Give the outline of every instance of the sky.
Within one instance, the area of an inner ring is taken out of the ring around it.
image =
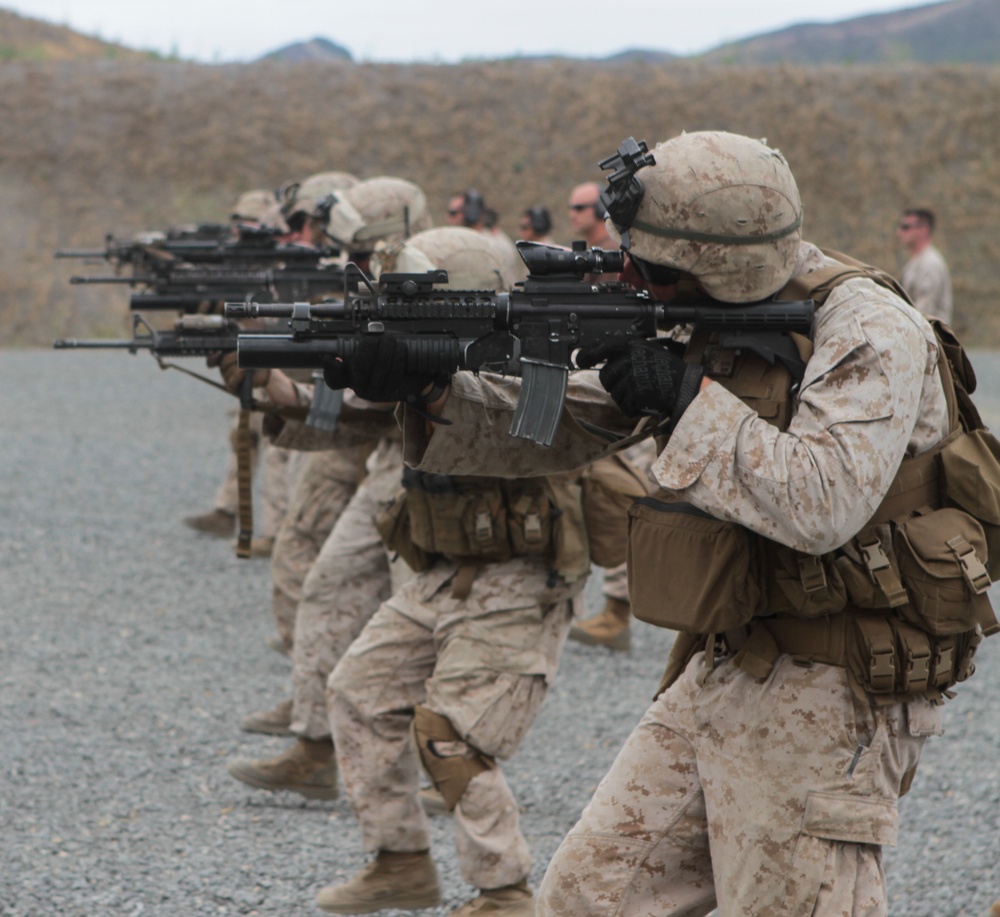
[[[321,36],[343,46],[360,62],[456,62],[462,60],[554,53],[601,58],[631,47],[692,55],[723,43],[804,22],[834,22],[862,15],[924,5],[926,0],[743,0],[536,0],[376,0],[344,2],[340,0],[0,0],[1,7],[131,47],[203,62],[247,62],[290,43]]]

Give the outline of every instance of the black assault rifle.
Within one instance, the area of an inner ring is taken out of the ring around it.
[[[288,321],[288,332],[238,336],[239,364],[248,368],[320,368],[334,359],[350,360],[362,335],[394,333],[406,340],[408,373],[451,374],[458,370],[487,371],[523,377],[510,433],[543,445],[552,444],[561,416],[575,350],[654,336],[660,330],[684,324],[715,333],[721,347],[751,350],[771,362],[781,360],[800,378],[805,367],[789,333],[810,333],[814,309],[813,302],[767,302],[736,306],[714,305],[700,301],[660,303],[620,282],[593,284],[582,277],[622,271],[622,253],[579,247],[568,250],[519,241],[518,247],[530,275],[510,292],[436,290],[433,285],[447,282],[447,271],[382,275],[377,288],[362,275],[367,292],[341,302],[305,303],[226,303],[226,318],[280,318]]]
[[[271,302],[312,300],[320,296],[331,296],[345,289],[345,273],[340,265],[324,265],[245,269],[223,265],[217,268],[199,267],[181,263],[164,264],[156,276],[143,280],[133,277],[104,277],[74,276],[70,278],[70,284],[116,284],[133,286],[139,283],[146,285],[146,291],[130,294],[129,306],[132,311],[172,310],[194,312],[205,302],[221,302],[243,299]]]
[[[114,266],[116,274],[112,276],[77,276],[70,280],[75,283],[159,284],[169,282],[171,275],[180,268],[195,265],[208,269],[221,268],[247,270],[272,268],[279,265],[287,269],[317,269],[322,260],[337,256],[340,250],[330,247],[320,248],[280,242],[271,228],[244,227],[239,229],[238,237],[203,238],[118,240],[110,234],[105,238],[105,249],[63,249],[55,251],[55,257],[106,261]]]
[[[180,318],[170,330],[155,330],[140,314],[132,314],[132,338],[116,340],[95,339],[91,340],[59,339],[53,342],[54,349],[112,349],[127,350],[133,354],[145,349],[159,359],[169,359],[181,357],[205,357],[214,352],[236,350],[239,334],[251,335],[255,332],[242,331],[237,322],[218,315],[190,315]]]

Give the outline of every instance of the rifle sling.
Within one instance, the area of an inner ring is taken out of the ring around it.
[[[171,369],[175,369],[194,378],[228,393],[228,390],[221,383],[186,368],[175,363],[169,363],[160,357],[156,357],[158,364],[162,370]]]
[[[251,438],[249,424],[252,410],[240,407],[236,437],[237,479],[238,489],[238,513],[239,527],[236,548],[236,557],[243,559],[251,557],[251,546],[253,531]]]

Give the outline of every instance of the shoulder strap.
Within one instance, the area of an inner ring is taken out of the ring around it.
[[[838,262],[793,278],[777,295],[778,300],[800,300],[811,299],[819,305],[826,301],[833,289],[841,283],[851,279],[864,277],[888,289],[908,303],[912,305],[912,301],[897,281],[890,274],[835,250],[829,249],[821,249],[824,255]]]

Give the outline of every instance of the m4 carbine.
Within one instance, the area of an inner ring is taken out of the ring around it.
[[[294,266],[289,268],[244,269],[225,266],[207,267],[178,264],[168,269],[161,269],[158,276],[139,281],[132,277],[109,277],[75,276],[70,278],[70,284],[144,284],[147,291],[130,294],[129,309],[138,312],[167,310],[198,312],[206,302],[221,302],[241,299],[271,302],[294,300],[308,300],[340,293],[345,290],[345,272],[339,265]]]
[[[750,305],[727,306],[699,301],[662,303],[620,282],[592,284],[583,276],[622,270],[622,253],[576,247],[570,250],[523,242],[517,244],[530,276],[508,293],[434,289],[448,279],[443,269],[420,274],[385,274],[376,286],[363,278],[367,291],[339,302],[307,303],[226,303],[226,318],[275,318],[287,321],[287,332],[238,336],[239,365],[249,368],[322,368],[334,359],[350,360],[363,335],[396,334],[406,341],[407,373],[447,376],[459,370],[486,371],[522,377],[522,384],[510,434],[551,446],[561,417],[575,350],[657,336],[657,331],[683,325],[716,333],[721,347],[749,349],[771,361],[780,360],[800,377],[805,367],[789,333],[810,334],[814,303],[769,301]]]
[[[158,289],[170,284],[177,273],[191,272],[194,265],[202,271],[263,272],[273,268],[291,272],[324,270],[323,262],[340,254],[337,248],[318,248],[295,244],[281,243],[273,231],[249,228],[236,237],[171,239],[167,238],[141,237],[134,240],[120,240],[110,235],[106,237],[104,249],[57,250],[56,258],[100,259],[114,265],[115,275],[78,275],[71,278],[71,283],[97,283],[145,285]]]
[[[132,314],[132,339],[114,340],[95,339],[91,340],[59,339],[53,342],[54,349],[122,349],[134,354],[146,349],[158,359],[169,359],[181,357],[205,357],[214,352],[236,349],[239,334],[252,334],[241,330],[235,321],[216,315],[190,315],[180,318],[170,330],[155,330],[140,314]]]

